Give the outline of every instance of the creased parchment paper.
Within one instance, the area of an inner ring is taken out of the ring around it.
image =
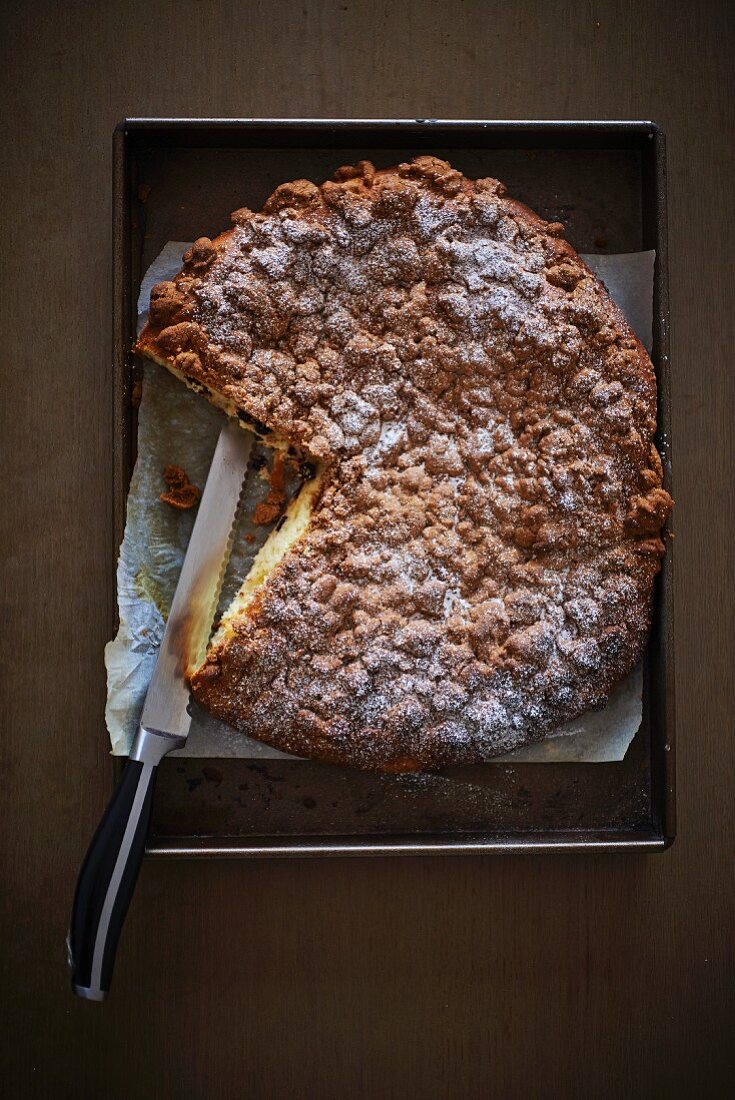
[[[157,364],[145,363],[139,412],[137,459],[128,496],[126,526],[117,569],[119,624],[117,636],[105,648],[108,687],[106,720],[114,755],[127,755],[134,736],[196,512],[178,512],[158,499],[165,486],[161,475],[166,464],[182,465],[193,483],[203,488],[223,416]],[[541,742],[499,757],[495,761],[532,762],[578,761],[601,762],[621,760],[640,725],[642,710],[642,672],[639,667],[614,691],[607,706],[560,727]],[[597,272],[648,350],[651,346],[654,251],[620,255],[589,255],[582,257]],[[196,757],[282,757],[286,754],[245,737],[196,707],[189,737],[180,755]],[[220,602],[220,611],[229,604],[267,532],[249,523],[255,504],[266,495],[267,485],[251,470]],[[145,274],[138,301],[138,332],[145,323],[151,286],[178,273],[188,242],[169,242]]]

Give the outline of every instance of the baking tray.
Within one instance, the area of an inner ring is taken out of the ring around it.
[[[127,489],[135,457],[136,420],[131,397],[138,364],[131,354],[140,275],[167,240],[188,240],[226,228],[230,211],[244,205],[257,209],[279,182],[303,176],[320,182],[341,165],[367,156],[382,167],[424,151],[447,157],[470,176],[494,175],[545,218],[565,222],[567,239],[582,253],[656,250],[653,357],[659,384],[658,446],[664,457],[665,485],[672,492],[664,135],[653,122],[389,120],[127,119],[114,132],[114,500],[112,536],[116,556],[123,535]],[[492,764],[450,768],[433,777],[380,776],[305,761],[167,758],[160,770],[148,851],[153,854],[180,856],[284,856],[518,852],[609,849],[662,850],[674,839],[674,708],[672,542],[667,538],[668,552],[655,588],[653,624],[644,661],[643,723],[624,760],[616,763]],[[115,631],[115,576],[110,578],[110,636]],[[121,764],[113,762],[108,775],[111,786]]]

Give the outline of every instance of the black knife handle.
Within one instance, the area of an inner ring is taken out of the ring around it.
[[[183,744],[183,739],[170,737],[145,730],[139,731],[131,756],[90,845],[81,869],[74,898],[68,944],[73,992],[86,999],[103,1001],[109,991],[118,941],[137,880],[146,844],[158,763],[165,753]]]

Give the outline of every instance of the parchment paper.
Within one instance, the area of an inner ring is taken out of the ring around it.
[[[165,486],[161,475],[166,464],[180,465],[200,488],[204,485],[223,415],[159,366],[149,362],[144,367],[142,397],[139,409],[137,459],[128,496],[126,526],[117,569],[119,631],[105,649],[108,687],[106,721],[114,755],[127,755],[135,732],[196,512],[178,512],[158,499]],[[642,673],[640,666],[614,691],[607,706],[560,727],[542,742],[512,752],[493,761],[534,762],[576,761],[601,762],[621,760],[640,725],[642,710]],[[651,346],[654,251],[620,255],[585,255],[584,260],[597,272],[648,350]],[[180,755],[199,757],[285,757],[283,753],[246,737],[195,707],[190,736]],[[237,527],[234,548],[223,586],[220,611],[230,603],[268,531],[251,526],[250,518],[256,502],[266,496],[267,484],[251,470]],[[180,268],[187,242],[169,242],[145,274],[138,301],[138,332],[146,322],[150,289],[156,283],[173,276]]]

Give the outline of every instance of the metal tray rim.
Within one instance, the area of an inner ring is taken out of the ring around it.
[[[633,851],[660,852],[671,847],[672,838],[643,833],[634,835],[592,834],[588,837],[556,834],[556,839],[541,840],[537,834],[500,836],[493,838],[468,839],[414,840],[372,842],[304,839],[301,843],[213,844],[168,843],[146,848],[146,855],[173,858],[278,858],[315,857],[348,858],[367,855],[385,857],[415,855],[543,854],[548,852]]]
[[[666,412],[663,425],[668,441],[664,465],[667,487],[671,489],[671,452],[668,279],[665,134],[653,120],[468,120],[454,119],[164,118],[124,118],[113,132],[113,335],[114,339],[113,440],[114,489],[113,550],[115,561],[125,517],[125,457],[130,443],[125,411],[129,399],[128,354],[125,343],[132,302],[126,278],[128,267],[127,151],[130,134],[161,130],[196,132],[267,129],[278,132],[374,129],[407,134],[441,129],[445,133],[492,132],[543,136],[579,134],[581,140],[592,134],[638,137],[654,143],[655,244],[657,255],[654,318],[660,400],[659,409]],[[544,840],[536,833],[476,837],[385,837],[379,841],[305,837],[297,843],[262,837],[252,844],[230,843],[224,836],[219,843],[191,843],[191,838],[154,844],[147,848],[148,854],[178,858],[233,858],[317,856],[525,853],[619,850],[662,851],[669,847],[675,838],[675,793],[673,623],[673,553],[669,543],[656,597],[667,608],[656,659],[662,661],[665,692],[663,723],[666,731],[663,762],[664,785],[660,810],[660,832],[572,835],[559,832]],[[110,757],[109,782],[114,783],[115,761]],[[114,588],[111,584],[113,618],[116,611]]]

